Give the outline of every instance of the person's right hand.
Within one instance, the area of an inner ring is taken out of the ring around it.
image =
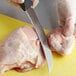
[[[21,3],[24,3],[24,0],[8,0],[8,2],[15,6],[16,6],[20,8],[22,8],[17,4]],[[40,0],[31,0],[33,1],[33,5],[32,8],[34,8],[38,5],[39,1]]]

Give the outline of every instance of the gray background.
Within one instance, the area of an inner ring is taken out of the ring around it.
[[[44,28],[51,29],[55,28],[57,26],[58,20],[57,14],[57,10],[56,7],[57,9],[56,4],[56,0],[40,0],[39,4],[38,5],[35,9],[37,15],[41,24]],[[25,16],[25,13],[16,7],[11,5],[6,1],[8,0],[0,0],[0,13],[4,14],[9,16],[23,21],[30,22],[30,21],[27,16],[26,14]]]

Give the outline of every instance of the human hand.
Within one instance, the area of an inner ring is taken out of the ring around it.
[[[8,2],[15,6],[16,6],[20,8],[22,8],[17,4],[21,3],[24,3],[24,0],[8,0]],[[40,0],[32,0],[33,2],[32,8],[34,8],[38,5],[39,1]]]
[[[57,28],[50,33],[48,35],[48,41],[49,45],[52,50],[57,52],[58,53],[62,55],[67,55],[71,53],[75,43],[76,43],[76,0],[57,0],[58,13],[60,24],[61,25],[63,26]]]
[[[66,36],[70,36],[74,34],[75,32],[76,34],[76,31],[73,30],[76,30],[76,24],[75,26],[76,22],[76,0],[57,0],[57,4],[58,10],[59,20],[61,25],[64,25],[64,29],[63,34]]]

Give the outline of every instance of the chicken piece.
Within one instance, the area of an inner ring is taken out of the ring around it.
[[[54,30],[48,34],[48,39],[49,45],[51,49],[55,49],[52,51],[55,51],[60,54],[63,55],[67,55],[71,53],[74,45],[76,43],[75,40],[76,33],[73,34],[75,35],[67,36],[69,37],[64,36],[63,32],[64,28],[62,26],[60,27],[59,27]]]
[[[18,29],[17,29],[8,36],[5,41],[1,44],[0,45],[0,74],[2,74],[7,71],[11,69],[14,69],[21,72],[28,71],[35,68],[38,68],[43,65],[45,59],[43,54],[42,52],[42,48],[41,48],[39,39],[34,29],[29,27],[24,26],[26,27],[22,27]]]

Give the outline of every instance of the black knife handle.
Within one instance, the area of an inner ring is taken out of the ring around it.
[[[19,4],[24,11],[25,11],[33,5],[33,4],[32,0],[25,0],[24,3],[20,4]]]

